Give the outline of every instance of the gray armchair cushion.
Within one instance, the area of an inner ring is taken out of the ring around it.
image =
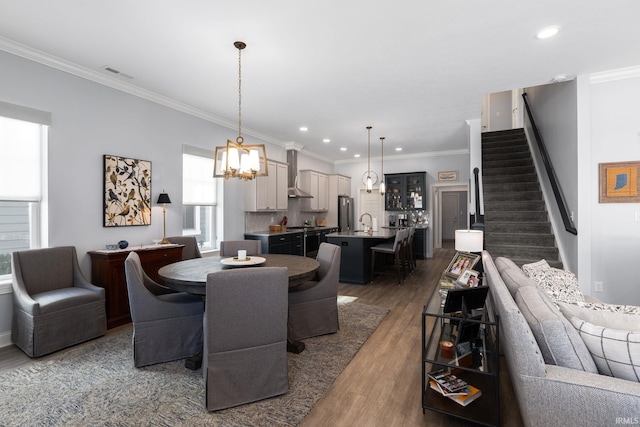
[[[106,332],[105,289],[93,285],[85,279],[79,267],[75,248],[70,246],[22,251],[15,251],[12,256],[12,281],[14,306],[12,328],[12,341],[30,357],[39,357],[72,345],[101,336]]]
[[[288,377],[286,348],[287,340],[287,307],[288,273],[285,267],[257,267],[221,271],[209,274],[207,279],[205,329],[205,355],[203,359],[203,375],[206,385],[206,406],[209,412],[252,402],[288,392]]]
[[[125,270],[130,308],[133,325],[133,344],[134,366],[138,367],[186,358],[202,352],[203,336],[202,327],[204,308],[204,303],[201,297],[191,295],[184,293],[178,293],[158,284],[148,277],[142,268],[138,254],[132,251],[125,261]]]
[[[335,244],[321,243],[318,252],[317,259],[321,265],[318,271],[318,280],[305,283],[290,290],[289,295],[288,335],[290,340],[297,340],[337,332],[339,328],[339,322],[337,306],[337,299],[341,253],[341,248]]]
[[[238,250],[246,250],[248,255],[257,255],[261,254],[261,242],[258,240],[238,240],[236,241],[222,241],[220,245],[220,256],[230,257],[237,256]]]

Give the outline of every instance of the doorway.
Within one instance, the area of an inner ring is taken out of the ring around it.
[[[468,228],[469,222],[469,216],[468,209],[469,205],[467,185],[437,185],[432,187],[433,225],[433,249],[443,248],[443,242],[453,242],[456,229]]]
[[[442,210],[441,208],[442,216],[442,241],[453,241],[455,237],[455,230],[460,228],[459,208],[460,204],[460,199],[459,192],[444,192],[442,195]]]

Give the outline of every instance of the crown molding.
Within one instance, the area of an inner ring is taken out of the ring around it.
[[[590,84],[596,84],[609,82],[631,78],[640,77],[640,66],[633,66],[635,67],[630,67],[619,69],[596,73],[590,74],[589,77]]]
[[[409,154],[389,155],[385,155],[384,159],[385,161],[392,160],[405,160],[419,158],[427,158],[447,156],[458,155],[469,155],[469,149],[459,149],[457,150],[451,150],[431,152],[413,153]],[[347,160],[338,160],[333,163],[337,164],[355,164],[362,163],[362,159],[349,159]],[[379,157],[371,157],[371,161],[379,161],[382,159]]]
[[[149,101],[230,129],[237,130],[237,123],[212,114],[206,111],[178,101],[111,76],[99,71],[88,68],[49,54],[0,36],[0,50],[10,53],[15,55],[76,76]],[[243,133],[273,144],[284,147],[284,143],[271,137],[250,128],[243,128]]]

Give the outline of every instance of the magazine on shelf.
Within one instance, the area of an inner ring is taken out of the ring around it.
[[[444,394],[439,386],[435,381],[431,380],[430,383],[430,387],[444,396],[447,397],[462,406],[466,406],[477,399],[482,396],[481,390],[471,385],[468,385],[465,390],[466,390],[466,394],[459,393],[451,394]]]
[[[442,394],[447,395],[455,393],[461,393],[465,394],[469,392],[465,391],[466,387],[467,389],[468,383],[454,375],[447,368],[434,371],[428,374],[430,378],[434,381],[441,390]]]

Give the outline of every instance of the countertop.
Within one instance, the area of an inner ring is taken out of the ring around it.
[[[348,231],[336,232],[328,234],[327,233],[327,237],[344,238],[356,238],[365,239],[369,238],[382,239],[387,239],[395,237],[396,233],[394,230],[388,229],[380,229],[382,230],[372,232],[371,234],[363,231]]]
[[[299,229],[286,229],[288,230],[283,232],[281,231],[262,231],[248,232],[244,233],[245,235],[256,236],[271,236],[284,235],[297,233],[301,233],[304,231],[298,228]],[[311,227],[315,231],[324,231],[338,228],[336,227],[332,227],[326,226],[328,227]]]
[[[380,228],[390,229],[394,229],[394,230],[407,228],[409,227],[403,226],[383,226]],[[416,229],[426,229],[430,227],[427,225],[423,225],[421,226],[416,226]]]

